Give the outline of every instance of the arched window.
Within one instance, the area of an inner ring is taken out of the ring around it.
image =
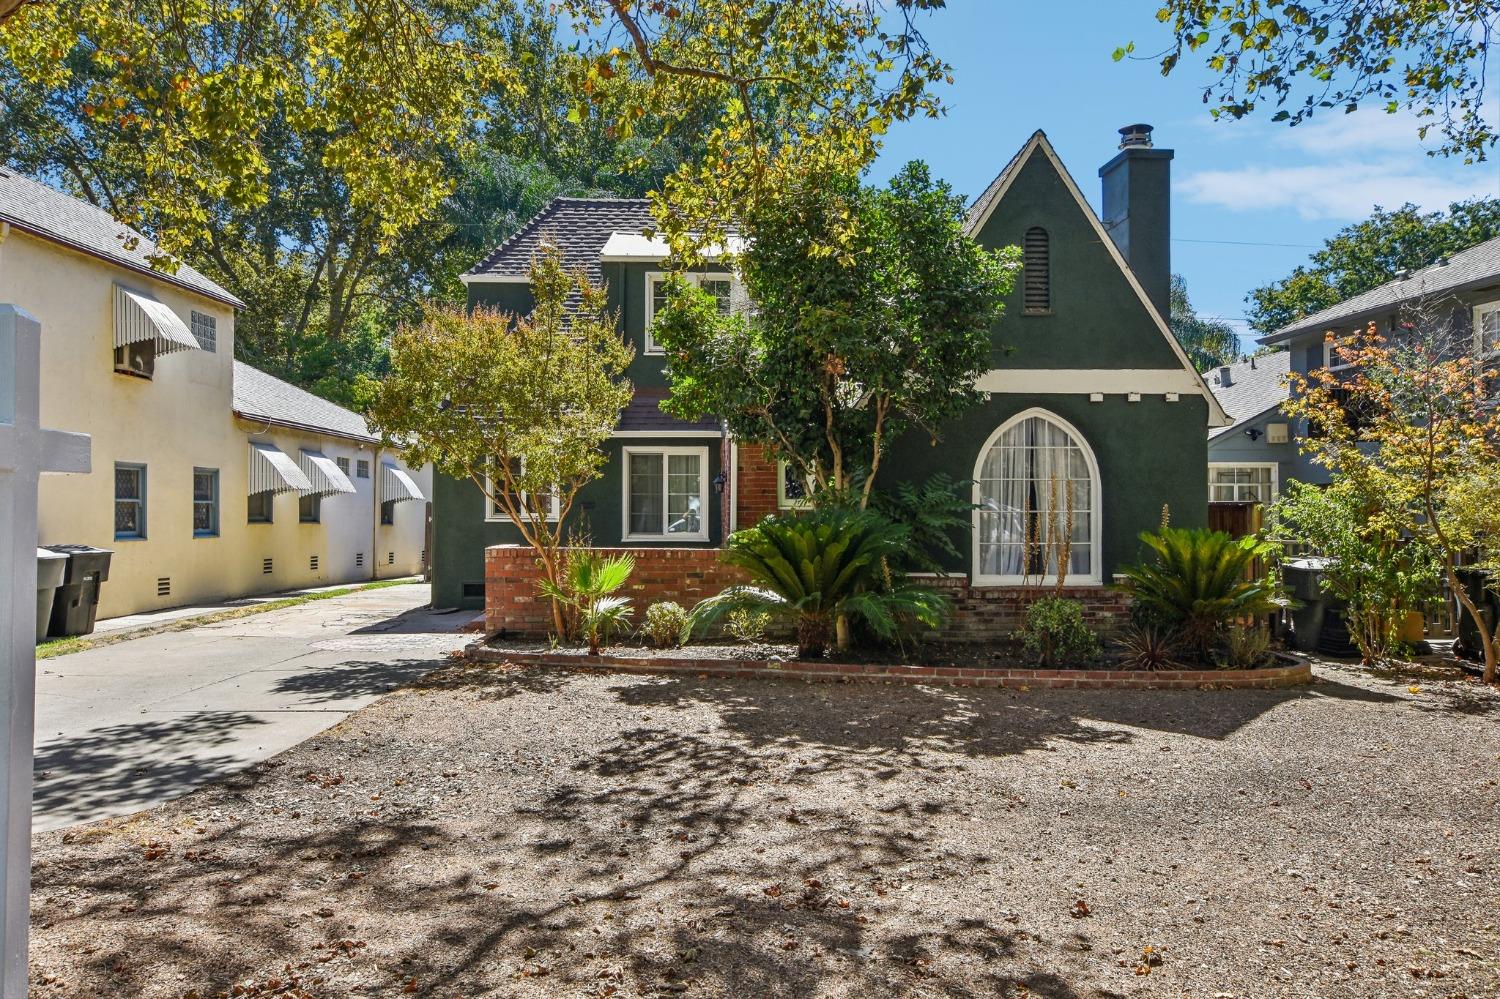
[[[998,428],[981,451],[975,470],[974,558],[973,577],[976,583],[1012,584],[1057,582],[1059,563],[1066,565],[1065,582],[1090,585],[1100,583],[1100,484],[1096,458],[1076,429],[1051,413],[1034,408],[1016,416]]]
[[[1048,232],[1043,227],[1033,226],[1026,231],[1023,238],[1023,311],[1027,314],[1045,314],[1051,312],[1050,273],[1050,245]]]

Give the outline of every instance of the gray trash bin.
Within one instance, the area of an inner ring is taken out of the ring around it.
[[[39,643],[46,637],[53,608],[56,590],[64,581],[69,556],[38,547],[36,551],[37,563],[37,600],[36,639]]]
[[[48,545],[48,550],[69,556],[64,582],[57,590],[48,633],[52,637],[66,637],[86,635],[93,632],[101,584],[108,579],[112,551],[85,545]]]

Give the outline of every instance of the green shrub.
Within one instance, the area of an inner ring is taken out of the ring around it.
[[[1122,573],[1127,579],[1118,587],[1130,595],[1145,618],[1179,631],[1186,651],[1202,664],[1212,662],[1212,650],[1230,622],[1269,614],[1285,604],[1274,584],[1264,577],[1247,579],[1255,559],[1272,554],[1274,546],[1251,537],[1236,540],[1224,532],[1169,527],[1156,534],[1141,534],[1141,540],[1155,553],[1155,561],[1126,567]]]
[[[633,571],[634,563],[630,556],[605,557],[592,549],[571,549],[562,584],[556,585],[544,580],[540,585],[541,592],[571,610],[578,632],[587,643],[590,655],[598,655],[602,645],[608,642],[614,629],[625,624],[632,613],[629,597],[614,596],[613,592],[624,586]]]
[[[674,648],[686,643],[691,633],[691,618],[687,610],[674,601],[662,601],[649,606],[645,615],[640,629],[654,647],[661,648]]]
[[[734,640],[747,644],[758,644],[764,641],[770,622],[770,615],[762,611],[755,611],[748,608],[741,608],[730,613],[726,619],[725,630]]]
[[[1028,656],[1045,668],[1072,661],[1091,659],[1100,653],[1099,637],[1085,624],[1082,607],[1078,601],[1053,597],[1036,600],[1027,610],[1024,623],[1017,635]]]
[[[937,591],[911,582],[896,568],[909,542],[909,531],[874,512],[832,508],[796,515],[772,516],[729,537],[720,561],[744,570],[752,584],[733,587],[700,603],[694,610],[695,623],[705,624],[735,610],[750,610],[790,620],[795,624],[799,657],[820,658],[833,636],[837,619],[862,624],[873,636],[888,641],[917,626],[937,627],[949,609],[947,599]]]
[[[1246,626],[1237,624],[1228,628],[1226,635],[1226,659],[1225,664],[1226,668],[1246,669],[1255,667],[1263,660],[1270,647],[1270,633],[1264,625]]]

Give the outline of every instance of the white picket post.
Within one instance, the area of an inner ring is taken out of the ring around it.
[[[89,436],[41,429],[39,420],[40,324],[15,306],[0,305],[0,658],[0,743],[5,749],[4,767],[0,771],[0,828],[4,837],[0,858],[0,999],[23,999],[27,994],[27,947],[35,679],[35,611],[38,479],[42,471],[89,472]]]

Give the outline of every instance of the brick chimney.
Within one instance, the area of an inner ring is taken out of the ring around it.
[[[1165,320],[1169,314],[1171,264],[1170,253],[1170,166],[1174,151],[1154,148],[1151,125],[1131,124],[1120,129],[1119,153],[1099,170],[1103,192],[1103,224],[1150,299]]]

